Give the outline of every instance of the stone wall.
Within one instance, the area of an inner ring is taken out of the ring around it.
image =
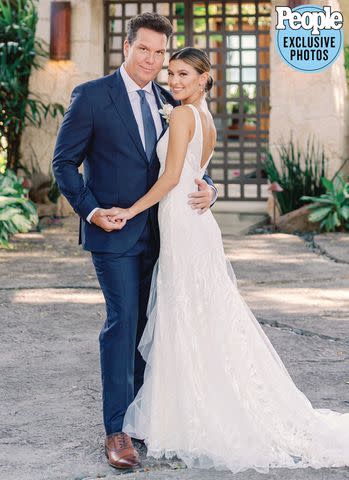
[[[305,146],[309,137],[322,144],[329,159],[329,175],[333,174],[339,167],[348,154],[348,92],[344,67],[344,57],[343,52],[331,67],[324,72],[316,73],[303,73],[293,70],[283,62],[274,47],[274,37],[275,31],[272,31],[271,52],[271,59],[270,140],[270,148],[277,158],[277,148],[283,141],[287,141],[292,137],[301,147]],[[340,10],[342,6],[335,0],[320,0],[315,3],[322,5],[329,5],[336,10]],[[286,4],[284,0],[273,0],[273,7]],[[349,9],[348,4],[345,12],[349,22]],[[346,38],[349,39],[349,32],[345,31]],[[272,23],[273,27],[276,22],[274,17]],[[347,0],[342,0],[342,4],[347,3]],[[275,15],[275,7],[272,14]]]
[[[70,94],[76,85],[103,75],[103,0],[72,0],[71,51],[71,61],[58,61],[46,60],[42,63],[44,68],[33,72],[30,79],[30,90],[41,97],[45,102],[61,102],[66,108],[69,104]],[[49,172],[57,131],[62,118],[61,116],[57,119],[44,119],[43,126],[39,129],[27,126],[22,143],[22,160],[29,168],[42,170],[45,174]],[[40,0],[38,5],[39,19],[37,30],[37,36],[49,44],[50,34],[50,0]]]
[[[344,46],[349,46],[349,4],[348,0],[340,0],[339,3],[340,7],[340,11],[341,11],[344,17]],[[348,88],[347,93],[345,99],[345,158],[349,158],[349,101]],[[349,175],[349,160],[344,169],[345,173]]]

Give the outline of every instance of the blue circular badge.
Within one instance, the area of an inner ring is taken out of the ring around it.
[[[277,50],[283,60],[292,68],[298,71],[309,73],[315,73],[323,71],[333,64],[339,55],[343,47],[343,32],[341,27],[336,29],[330,27],[331,23],[329,19],[329,7],[322,8],[315,5],[303,5],[288,11],[290,12],[299,12],[297,20],[287,17],[286,7],[283,7],[285,16],[283,20],[284,29],[278,29],[279,22],[276,27],[275,41]],[[301,15],[302,21],[298,20]],[[315,11],[315,16],[311,13]],[[316,14],[321,12],[321,16]]]

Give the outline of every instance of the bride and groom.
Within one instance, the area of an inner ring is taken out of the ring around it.
[[[325,409],[314,409],[303,393],[298,390],[259,324],[238,292],[233,271],[225,259],[220,230],[209,208],[216,198],[216,190],[211,179],[204,173],[212,155],[216,139],[214,124],[204,99],[212,84],[209,61],[205,53],[195,48],[184,48],[170,58],[168,73],[172,95],[154,82],[163,65],[167,42],[173,29],[167,19],[157,14],[146,13],[130,19],[124,48],[125,63],[111,75],[76,87],[58,135],[53,162],[54,173],[61,190],[81,218],[80,239],[85,249],[89,250],[106,303],[107,318],[99,336],[103,395],[103,414],[106,433],[105,450],[109,464],[120,469],[139,465],[139,457],[130,438],[144,439],[150,455],[157,457],[178,455],[188,466],[231,470],[236,472],[251,468],[266,473],[270,467],[326,467],[349,465],[349,415]],[[158,111],[168,111],[166,103],[174,107],[169,120]],[[77,169],[84,161],[84,179]]]

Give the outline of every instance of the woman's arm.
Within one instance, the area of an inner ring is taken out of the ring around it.
[[[183,106],[179,106],[174,109],[171,114],[169,126],[169,140],[165,166],[165,170],[151,189],[128,209],[120,209],[117,207],[118,212],[115,217],[118,219],[124,219],[128,220],[159,202],[164,196],[178,184],[181,174],[188,145],[193,133],[195,126],[193,113],[190,108]]]

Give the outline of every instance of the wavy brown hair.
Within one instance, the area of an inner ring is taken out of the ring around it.
[[[132,44],[136,38],[138,30],[141,28],[144,28],[152,30],[156,32],[165,34],[168,39],[172,35],[173,31],[172,25],[169,20],[165,17],[157,13],[145,12],[134,17],[129,20],[127,27],[127,39],[129,44],[132,45]]]

